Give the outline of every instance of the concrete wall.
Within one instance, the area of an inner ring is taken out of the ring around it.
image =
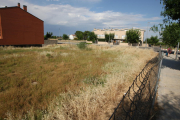
[[[120,43],[121,46],[129,46],[128,43]]]
[[[86,39],[86,43],[92,43],[92,41],[87,41]]]
[[[57,44],[58,42],[58,40],[44,40],[44,44],[42,46],[50,45],[53,44]]]
[[[2,36],[0,39],[0,45],[19,45],[40,44],[44,44],[44,22],[31,14],[22,9],[18,7],[8,7],[6,8],[0,8],[1,24],[2,25],[0,25],[2,29],[1,30]]]

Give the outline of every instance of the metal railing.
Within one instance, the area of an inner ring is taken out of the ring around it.
[[[163,59],[162,53],[163,52],[159,51],[159,54],[154,58],[150,60],[139,74],[135,79],[132,84],[129,88],[118,105],[115,109],[109,120],[148,120],[150,117],[151,111],[153,108],[156,96],[157,89],[160,75],[162,62],[162,57]]]

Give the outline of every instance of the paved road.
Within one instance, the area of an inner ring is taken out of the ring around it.
[[[164,56],[164,59],[163,59],[161,72],[159,85],[158,92],[158,101],[159,105],[165,110],[161,110],[160,112],[160,115],[158,120],[180,120],[180,60],[176,61],[174,59],[175,57],[176,56],[171,54],[170,57],[168,57]],[[177,56],[180,57],[180,55]]]

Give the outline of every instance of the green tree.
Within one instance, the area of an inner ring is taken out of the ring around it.
[[[67,34],[63,34],[63,38],[64,40],[68,40],[69,38]]]
[[[47,32],[45,36],[44,37],[45,40],[47,40],[47,39],[52,37],[53,35],[53,33],[51,32]]]
[[[109,34],[105,33],[105,41],[108,42],[113,39],[114,39],[114,34],[112,33]]]
[[[81,31],[76,31],[75,34],[78,39],[79,40],[83,40],[83,32]]]
[[[140,30],[136,29],[131,29],[127,31],[126,32],[126,38],[125,38],[127,42],[132,43],[136,43],[140,42],[140,38],[141,34]]]
[[[173,20],[177,20],[180,25],[180,0],[160,0],[160,4],[162,1],[163,5],[164,11],[161,12],[161,15],[164,16],[165,19],[164,20],[165,24],[167,21]]]
[[[148,44],[152,44],[152,40],[149,38],[146,39]]]
[[[92,41],[94,44],[97,39],[97,35],[93,32],[89,32],[88,37],[88,41]]]
[[[109,40],[109,34],[105,33],[105,41],[108,42]]]
[[[173,23],[169,25],[166,25],[162,33],[163,40],[163,44],[164,43],[170,46],[176,46],[179,41],[180,37],[180,30],[179,32],[180,25],[177,23]]]
[[[156,45],[159,41],[158,36],[152,36],[149,38],[147,38],[147,43],[152,45]]]
[[[114,39],[114,33],[110,33],[109,36],[110,34],[110,40]]]
[[[87,41],[88,35],[90,32],[91,31],[89,31],[84,31],[83,36],[85,41],[86,39]]]
[[[160,31],[164,31],[164,29],[169,29],[171,29],[166,27],[167,25],[170,26],[175,23],[172,23],[172,21],[176,21],[176,22],[178,21],[179,26],[180,24],[180,0],[160,0],[160,5],[162,1],[164,11],[161,12],[161,16],[164,16],[164,24],[155,25],[149,29],[152,31],[157,32],[159,31],[159,34],[162,35],[162,32]],[[174,44],[175,43],[171,43],[167,41],[165,42],[170,45],[170,44]],[[176,33],[179,29],[178,30],[177,28],[175,33],[172,32],[171,32],[172,34],[176,34]],[[170,35],[173,36],[175,35]],[[169,24],[168,22],[169,20]],[[166,31],[167,34],[167,30]],[[165,37],[165,34],[164,35]],[[166,38],[167,40],[167,37]]]

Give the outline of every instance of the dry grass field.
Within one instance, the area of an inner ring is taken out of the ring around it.
[[[157,55],[156,53],[151,50],[144,50],[137,48],[115,46],[115,47],[89,45],[87,49],[80,49],[75,45],[53,45],[40,48],[36,47],[24,48],[20,48],[8,47],[0,48],[0,119],[6,118],[10,120],[18,119],[37,120],[43,119],[46,120],[56,119],[65,120],[79,120],[108,119],[117,105],[124,93],[135,77],[149,60]]]

